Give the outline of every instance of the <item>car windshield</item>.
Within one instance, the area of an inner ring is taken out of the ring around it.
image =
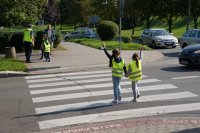
[[[152,35],[155,36],[166,35],[170,35],[170,33],[165,30],[154,30],[153,32],[152,30]]]

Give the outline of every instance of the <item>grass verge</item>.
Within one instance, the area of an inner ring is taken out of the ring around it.
[[[18,60],[14,59],[12,59],[0,58],[0,71],[21,71],[26,72],[27,70],[26,65],[22,62]]]
[[[73,42],[88,46],[93,48],[100,49],[101,47],[102,41],[97,39],[88,39],[84,38],[82,39],[70,39],[71,42]],[[141,44],[133,43],[126,43],[122,42],[121,45],[122,50],[139,50],[141,48]],[[120,46],[118,41],[105,41],[106,47],[109,50],[116,48],[119,48]],[[151,48],[150,48],[145,45],[143,45],[145,51],[146,50],[151,50]]]

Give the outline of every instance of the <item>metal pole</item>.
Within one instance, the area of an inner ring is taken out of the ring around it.
[[[190,18],[190,12],[191,4],[191,0],[188,0],[188,11],[187,24],[186,31],[189,30]]]

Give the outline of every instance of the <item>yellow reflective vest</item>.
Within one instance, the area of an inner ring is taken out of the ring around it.
[[[28,42],[32,42],[32,37],[31,33],[32,29],[29,28],[25,30],[24,32],[23,41],[26,42],[24,41]]]
[[[142,71],[141,62],[142,61],[138,60],[138,68],[136,62],[137,61],[131,61],[128,66],[132,67],[131,68],[131,72],[129,76],[129,78],[131,81],[135,81],[143,79],[142,78]]]
[[[123,60],[119,63],[115,62],[114,57],[112,60],[112,75],[118,77],[122,77],[123,73],[123,68],[125,64],[124,61],[124,59],[121,59]]]
[[[50,52],[51,47],[49,42],[48,41],[44,41],[43,44],[44,48],[44,52]]]

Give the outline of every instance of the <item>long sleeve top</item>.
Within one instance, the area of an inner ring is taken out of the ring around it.
[[[103,49],[106,55],[109,59],[109,67],[112,67],[112,60],[114,57],[115,62],[119,63],[120,61],[121,63],[122,59],[121,57],[117,58],[115,58],[112,54],[111,56],[105,48]],[[125,74],[127,74],[126,66],[124,65],[123,69]]]

